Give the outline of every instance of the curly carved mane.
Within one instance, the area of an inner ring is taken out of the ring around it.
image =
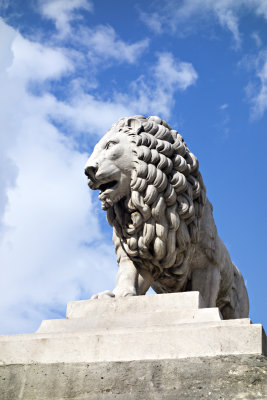
[[[112,130],[118,130],[129,136],[135,158],[135,166],[132,172],[130,198],[122,200],[109,209],[107,213],[108,222],[114,227],[114,241],[117,249],[120,245],[132,259],[147,266],[155,274],[161,274],[164,270],[170,274],[183,275],[187,253],[190,243],[195,243],[197,240],[199,219],[202,215],[206,196],[206,192],[201,175],[198,168],[198,160],[189,150],[182,136],[165,122],[158,117],[134,116],[130,118],[123,118],[113,125]],[[135,121],[134,130],[129,124],[129,120]]]

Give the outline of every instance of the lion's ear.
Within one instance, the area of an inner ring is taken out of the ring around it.
[[[137,134],[139,133],[142,128],[142,124],[141,121],[135,118],[129,118],[127,121],[127,125],[135,130]]]

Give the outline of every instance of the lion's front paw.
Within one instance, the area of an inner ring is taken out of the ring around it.
[[[101,292],[92,296],[91,299],[101,299],[114,298],[115,296],[116,295],[112,292],[108,290]]]
[[[127,297],[136,296],[136,291],[131,290],[127,289],[114,289],[114,293],[116,298],[123,297]]]

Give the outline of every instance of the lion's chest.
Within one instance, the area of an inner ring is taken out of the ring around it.
[[[187,270],[180,274],[179,275],[174,273],[175,268],[163,268],[159,265],[158,265],[156,259],[153,263],[153,259],[149,260],[141,257],[133,257],[132,260],[136,267],[138,272],[142,275],[142,271],[147,271],[151,275],[153,283],[152,286],[156,291],[158,293],[168,293],[177,292],[183,290],[186,284],[188,275]]]
[[[161,287],[160,292],[173,292],[181,290],[183,288],[188,275],[186,270],[183,265],[186,258],[186,251],[181,252],[179,248],[174,246],[174,247],[170,252],[167,243],[163,244],[166,248],[164,258],[160,257],[156,250],[157,246],[157,235],[154,234],[152,239],[148,240],[148,235],[145,228],[145,223],[141,224],[130,232],[129,226],[132,221],[132,213],[128,212],[117,206],[114,209],[116,217],[116,224],[113,225],[115,233],[115,237],[113,238],[117,253],[119,247],[132,260],[140,274],[144,271],[148,272],[154,282],[156,282]]]

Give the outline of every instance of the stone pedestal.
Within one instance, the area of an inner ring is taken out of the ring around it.
[[[143,296],[118,299],[92,300],[68,303],[67,319],[43,321],[37,333],[22,335],[9,335],[0,337],[0,400],[31,399],[39,400],[54,399],[133,399],[142,398],[146,399],[207,398],[216,399],[245,398],[250,399],[267,397],[267,367],[266,358],[267,350],[265,333],[261,325],[251,324],[250,319],[230,320],[222,320],[218,308],[205,309],[201,298],[198,292]],[[225,391],[224,397],[214,397],[216,393],[221,396],[223,389],[229,387],[234,394],[242,397],[231,397],[231,392]],[[208,386],[212,386],[213,398],[209,393]],[[249,381],[250,375],[255,377],[255,383]],[[217,379],[211,384],[212,373]],[[226,386],[222,383],[230,379]],[[184,386],[184,379],[189,384]]]

